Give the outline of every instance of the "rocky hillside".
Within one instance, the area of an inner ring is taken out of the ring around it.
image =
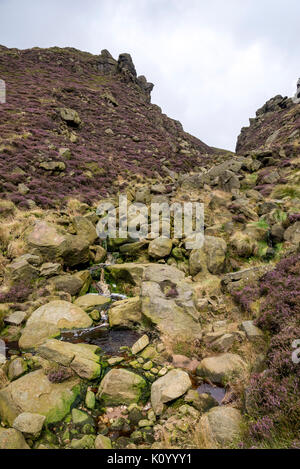
[[[204,166],[209,159],[218,153],[197,139],[184,132],[181,124],[165,116],[159,107],[150,103],[150,96],[153,86],[143,75],[138,77],[130,55],[122,53],[116,61],[106,49],[99,55],[94,55],[69,48],[60,48],[20,50],[0,46],[0,77],[6,82],[7,103],[0,106],[0,195],[22,207],[29,208],[36,204],[43,207],[53,207],[61,205],[69,197],[76,197],[90,204],[100,195],[104,195],[131,181],[157,177],[157,173],[167,175],[169,171],[187,171],[192,168]]]
[[[132,145],[150,145],[153,132],[174,149],[164,156],[170,164],[156,160],[160,175],[146,173],[153,168],[131,162],[133,170],[143,171],[144,178],[132,179],[130,188],[124,187],[130,203],[143,201],[149,208],[151,202],[203,202],[205,210],[205,242],[201,249],[187,250],[190,233],[186,232],[180,239],[173,237],[173,222],[171,239],[146,237],[141,240],[122,238],[100,241],[95,228],[99,218],[94,205],[99,195],[88,201],[71,199],[62,207],[43,209],[33,203],[26,211],[9,200],[0,200],[1,223],[0,346],[0,448],[81,449],[134,448],[299,448],[299,408],[300,366],[292,360],[293,341],[300,339],[300,171],[296,123],[286,117],[299,106],[285,99],[285,109],[265,107],[254,128],[243,131],[238,144],[238,156],[215,152],[186,134],[164,116],[159,128],[151,121],[146,129],[141,115],[134,128],[135,139],[117,132],[112,124],[107,135],[113,145],[122,138],[124,161],[115,159],[126,166],[130,158]],[[52,118],[54,127],[46,139],[33,137],[41,146],[56,141],[55,156],[61,147],[61,160],[51,160],[66,164],[65,169],[45,169],[45,153],[41,152],[32,166],[40,178],[52,184],[52,199],[56,183],[69,177],[68,168],[80,163],[75,148],[92,147],[100,136],[95,125],[94,133],[84,134],[88,121],[82,119],[84,108],[86,117],[93,102],[86,103],[82,95],[64,91],[63,96],[45,104],[50,109],[47,124]],[[149,102],[150,84],[136,76],[128,57],[121,56],[117,64],[105,51],[101,59],[74,51],[34,51],[21,52],[35,57],[79,55],[78,62],[69,61],[70,70],[81,78],[86,63],[100,68],[101,76],[113,81],[108,91],[119,103],[112,105],[103,100],[103,112],[113,115],[131,107],[125,103],[140,98],[139,110],[158,112]],[[277,133],[271,145],[257,136],[275,133],[274,115],[278,117],[278,129],[290,126],[289,143]],[[14,139],[4,154],[8,162],[20,150]],[[26,181],[28,165],[23,167],[19,183],[28,187],[35,177],[30,174]],[[118,204],[117,192],[122,188],[120,180],[105,199]],[[32,141],[29,136],[21,140],[21,148]],[[186,171],[194,157],[196,162],[191,171]],[[90,168],[88,179],[98,180]],[[118,166],[114,166],[115,175],[123,175]],[[149,224],[149,212],[140,223]],[[53,66],[58,74],[59,65],[46,65],[47,71]],[[102,162],[109,168],[107,152]],[[16,61],[20,52],[10,51]],[[77,195],[88,194],[77,187]],[[62,144],[79,138],[67,147]],[[98,94],[91,84],[91,93]],[[81,156],[80,165],[87,161]],[[38,66],[43,69],[45,59]]]

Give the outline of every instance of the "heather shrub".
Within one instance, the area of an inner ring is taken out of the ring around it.
[[[266,360],[267,369],[261,373],[252,375],[249,386],[246,392],[246,406],[251,422],[249,428],[249,438],[256,443],[263,439],[270,438],[280,438],[286,446],[291,446],[293,441],[299,436],[300,418],[299,392],[300,388],[300,365],[293,362],[292,357],[292,345],[293,341],[300,338],[300,255],[296,254],[281,261],[273,271],[268,273],[261,279],[260,288],[261,302],[260,315],[256,322],[257,326],[269,333],[270,339]],[[246,303],[251,291],[249,285],[238,294]]]
[[[32,293],[33,289],[32,287],[27,284],[23,282],[19,282],[12,286],[8,292],[2,293],[0,291],[0,303],[22,303],[22,302],[27,300],[28,296]]]

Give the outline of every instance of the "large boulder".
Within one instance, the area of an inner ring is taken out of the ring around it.
[[[229,407],[225,407],[214,407],[201,417],[198,428],[199,436],[204,445],[205,448],[209,449],[226,448],[231,444],[238,441],[238,439],[242,437],[242,416],[239,410]]]
[[[170,239],[161,237],[155,239],[151,241],[148,248],[148,252],[149,256],[155,259],[160,259],[169,256],[171,252],[172,248],[172,242]]]
[[[24,437],[21,432],[15,429],[11,428],[1,428],[0,426],[0,450],[7,450],[26,449],[30,449],[25,440]]]
[[[184,371],[179,369],[174,369],[168,373],[164,376],[155,381],[152,385],[151,390],[151,404],[154,411],[158,415],[162,413],[163,409],[163,404],[174,400],[180,397],[186,393],[192,385],[191,381],[188,374]]]
[[[14,421],[13,426],[16,430],[18,430],[24,434],[28,436],[38,437],[43,427],[46,417],[42,415],[35,413],[25,412],[18,415]]]
[[[38,221],[35,225],[33,229],[29,234],[27,240],[29,246],[34,254],[41,256],[43,260],[47,261],[51,261],[61,257],[64,251],[66,244],[66,238],[64,234],[54,225],[52,225],[44,221]]]
[[[225,264],[225,260],[227,248],[227,244],[223,239],[211,236],[206,236],[203,247],[201,249],[197,249],[193,250],[190,256],[189,262],[190,274],[194,276],[201,272],[205,273],[208,272],[212,274],[219,274],[223,272]]]
[[[29,283],[38,277],[39,273],[38,269],[32,266],[25,258],[22,257],[15,259],[12,263],[7,266],[7,271],[10,278],[15,282],[20,282]]]
[[[142,281],[145,268],[145,265],[141,264],[129,263],[125,263],[123,264],[119,264],[108,266],[107,265],[107,269],[113,279],[117,282],[122,281],[133,285],[140,286]]]
[[[72,267],[81,264],[86,264],[89,260],[89,236],[84,238],[84,233],[81,235],[71,235],[66,233],[54,224],[50,224],[44,221],[38,221],[35,225],[33,229],[29,234],[27,238],[28,245],[32,253],[40,256],[45,261],[53,262],[53,261],[58,259],[62,260],[66,266]]]
[[[84,311],[88,312],[94,309],[101,308],[102,308],[109,304],[111,300],[110,299],[109,297],[102,296],[98,294],[87,294],[77,298],[74,302],[74,304],[78,306],[84,310]]]
[[[69,412],[72,405],[78,396],[80,391],[80,380],[76,377],[60,383],[51,383],[42,370],[37,370],[26,375],[11,383],[6,387],[0,391],[0,416],[2,421],[12,425],[18,415],[25,412],[36,413],[46,416],[45,424],[60,422]]]
[[[100,356],[97,354],[100,350],[97,346],[85,344],[73,344],[53,339],[49,339],[37,349],[37,353],[44,358],[50,361],[53,361],[63,366],[69,367],[78,374],[81,378],[91,380],[98,378],[100,376],[101,372]]]
[[[212,382],[216,384],[225,385],[231,380],[242,375],[247,369],[246,363],[241,359],[239,355],[235,354],[225,353],[218,356],[209,357],[202,360],[197,368],[197,375],[208,379]]]
[[[194,288],[194,283],[184,279],[184,273],[176,268],[166,265],[154,264],[150,266],[146,266],[141,290],[142,306],[142,315],[149,323],[158,328],[159,332],[173,340],[192,340],[197,338],[201,338],[201,328],[198,319],[198,313],[195,307]]]
[[[88,263],[90,259],[89,240],[83,236],[79,235],[67,235],[66,240],[65,248],[62,255],[65,265],[69,267],[75,267],[75,266]]]
[[[287,241],[293,244],[298,245],[300,244],[300,222],[297,222],[293,224],[285,231],[284,236],[285,241]]]
[[[96,229],[91,221],[86,217],[81,216],[77,216],[73,218],[72,222],[77,234],[78,235],[86,239],[90,245],[94,244],[94,242],[98,239],[98,235],[97,234]]]
[[[64,121],[69,125],[73,127],[77,127],[81,124],[81,120],[78,113],[74,110],[69,108],[62,108],[59,110],[61,119]]]
[[[144,396],[147,390],[147,383],[141,376],[124,369],[114,369],[109,371],[102,381],[98,391],[97,398],[102,401],[105,405],[110,406],[129,405],[133,403],[138,403]]]
[[[28,320],[20,338],[19,343],[20,348],[25,349],[33,348],[40,345],[45,342],[46,339],[59,335],[61,329],[74,329],[87,328],[92,325],[92,320],[82,309],[75,305],[66,301],[57,300],[46,304],[34,311]]]
[[[119,301],[114,302],[108,312],[109,320],[110,327],[122,327],[129,328],[138,324],[141,324],[142,320],[141,308],[141,304],[140,297],[134,297]]]

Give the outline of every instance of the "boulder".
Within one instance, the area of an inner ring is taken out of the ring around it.
[[[95,442],[95,449],[106,449],[104,450],[112,449],[112,444],[110,438],[107,437],[103,435],[99,434],[100,435],[97,435]]]
[[[300,221],[291,225],[284,233],[284,240],[296,245],[299,245],[300,243]]]
[[[40,268],[40,275],[43,277],[51,277],[60,274],[62,270],[62,267],[60,263],[55,263],[47,262],[49,263],[44,263]]]
[[[80,389],[79,384],[80,380],[76,377],[60,383],[51,383],[42,370],[37,370],[26,375],[11,383],[0,391],[0,416],[2,421],[12,425],[18,415],[24,412],[37,413],[46,416],[45,424],[47,424],[59,422],[68,414],[73,403],[79,395]]]
[[[65,121],[68,125],[72,126],[77,127],[81,124],[81,120],[78,113],[74,110],[69,108],[62,108],[59,110],[61,119]]]
[[[172,242],[170,239],[161,237],[155,239],[149,243],[148,252],[149,256],[155,259],[160,259],[169,256],[172,250]]]
[[[94,242],[98,239],[98,235],[97,234],[96,229],[91,221],[86,217],[81,216],[77,216],[73,218],[72,222],[77,234],[87,240],[90,245],[94,244]]]
[[[87,294],[82,296],[81,296],[74,301],[74,304],[78,306],[84,310],[84,311],[89,312],[93,310],[98,308],[102,308],[109,304],[111,300],[110,299],[109,297],[102,296],[98,294]]]
[[[141,264],[129,263],[125,263],[123,264],[107,266],[108,271],[116,282],[121,281],[132,284],[133,285],[140,286],[142,281],[145,268],[145,265]]]
[[[15,311],[4,318],[5,323],[8,324],[15,326],[19,326],[20,325],[25,321],[26,317],[26,313],[22,311]]]
[[[208,379],[212,382],[216,384],[225,385],[231,380],[242,375],[247,369],[246,363],[241,359],[239,355],[229,353],[225,353],[217,356],[206,358],[202,360],[197,368],[197,375]]]
[[[35,437],[39,436],[44,424],[46,417],[40,414],[27,412],[19,414],[16,418],[13,423],[13,428],[21,432],[27,436],[31,436]]]
[[[201,417],[198,428],[199,436],[206,449],[215,449],[220,448],[224,449],[236,441],[237,442],[242,436],[242,416],[239,410],[229,407],[225,407],[215,407],[210,410]]]
[[[75,266],[88,263],[90,259],[89,243],[88,239],[84,238],[84,236],[78,235],[67,235],[66,240],[65,248],[62,255],[65,265],[69,267],[75,267]]]
[[[73,296],[77,295],[80,291],[83,285],[83,282],[77,277],[79,276],[69,274],[65,274],[63,275],[59,275],[55,277],[51,280],[51,283],[54,287],[56,291],[61,291],[66,292]]]
[[[12,428],[5,429],[0,427],[0,449],[3,450],[30,449],[25,440],[24,437],[21,432]]]
[[[143,398],[145,393],[147,390],[147,382],[140,376],[124,369],[113,369],[106,374],[101,383],[98,391],[97,398],[103,402],[107,406],[129,405],[133,403],[138,403]]]
[[[149,338],[145,333],[138,341],[134,343],[131,349],[132,354],[137,354],[146,348],[149,344]]]
[[[39,166],[43,169],[47,171],[55,171],[60,172],[65,170],[66,168],[66,166],[64,162],[60,161],[44,161],[46,162],[41,162]]]
[[[53,361],[63,366],[69,367],[78,374],[81,378],[91,380],[98,378],[100,376],[101,372],[100,356],[96,353],[101,350],[96,346],[82,343],[80,344],[73,344],[53,339],[49,339],[37,349],[37,354],[50,361]]]
[[[206,236],[205,239],[203,248],[206,255],[206,260],[208,269],[211,274],[219,274],[223,272],[225,263],[225,259],[227,248],[227,244],[223,239],[215,237],[210,236]]]
[[[15,282],[20,282],[29,283],[38,277],[39,273],[38,269],[31,265],[26,260],[22,258],[17,258],[12,263],[7,266],[7,270],[10,278]]]
[[[59,335],[61,329],[74,329],[87,328],[92,325],[92,320],[82,309],[75,305],[66,301],[57,300],[46,304],[34,311],[28,320],[20,338],[19,343],[20,348],[25,349],[29,349],[40,345],[45,342],[46,339]]]
[[[175,272],[173,277],[174,281],[178,272],[184,276],[184,274],[175,268],[167,266],[169,269],[164,270],[157,269],[151,270],[151,274],[150,278],[157,279],[159,282],[149,281],[143,282],[141,290],[142,304],[142,315],[151,324],[157,327],[160,333],[172,340],[192,340],[197,338],[201,338],[201,327],[198,320],[198,313],[195,307],[194,300],[194,286],[191,282],[185,281],[180,281],[176,283],[169,280],[162,280],[169,277],[170,270]],[[162,274],[167,273],[167,275]]]
[[[151,387],[151,404],[154,411],[157,415],[161,414],[163,410],[163,404],[174,400],[180,397],[185,394],[192,385],[191,381],[189,377],[188,373],[179,369],[174,369],[165,375],[154,382]]]
[[[108,312],[109,320],[110,327],[127,327],[129,328],[142,323],[141,302],[140,297],[134,297],[119,301],[114,302]]]
[[[259,328],[255,326],[253,321],[244,321],[241,325],[241,330],[245,332],[247,337],[250,341],[255,341],[263,338],[263,333]]]
[[[31,232],[28,236],[27,241],[29,246],[35,254],[39,255],[43,259],[47,261],[51,261],[54,259],[60,258],[65,249],[66,241],[65,235],[61,233],[57,227],[48,223],[44,221],[38,221]]]

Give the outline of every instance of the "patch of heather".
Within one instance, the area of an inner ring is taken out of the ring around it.
[[[299,435],[300,409],[299,403],[300,381],[300,366],[292,361],[292,345],[293,341],[300,338],[300,253],[282,260],[272,272],[268,272],[261,280],[260,287],[261,302],[260,315],[255,324],[270,334],[270,343],[266,358],[267,369],[261,373],[252,375],[247,394],[247,411],[254,422],[250,426],[250,435],[255,441],[266,437],[268,432],[274,434],[288,432],[291,438],[295,439]],[[248,298],[249,286],[244,294]]]
[[[0,76],[7,84],[7,103],[0,106],[1,135],[0,140],[0,197],[12,200],[18,205],[25,208],[29,199],[43,207],[55,207],[63,204],[68,196],[76,197],[89,204],[117,188],[124,180],[127,184],[136,176],[152,178],[161,172],[162,165],[176,171],[187,171],[206,164],[214,153],[212,149],[199,140],[184,132],[180,123],[169,118],[161,112],[159,107],[150,103],[149,98],[136,82],[116,68],[107,70],[101,66],[101,57],[68,48],[19,50],[0,47]],[[65,107],[77,111],[82,122],[80,126],[69,126],[61,119],[59,109]],[[52,161],[63,162],[66,170],[48,171],[42,168],[39,164]],[[18,191],[18,185],[22,181],[29,189],[29,193],[22,197]],[[64,158],[59,152],[59,148],[69,148],[72,157]],[[183,140],[187,146],[181,147]]]
[[[241,290],[237,290],[231,293],[235,301],[241,306],[244,311],[251,312],[251,305],[255,300],[259,298],[259,287],[256,285],[248,285]]]
[[[22,282],[14,284],[9,291],[5,293],[0,293],[0,303],[16,303],[26,301],[30,294],[32,293],[33,289],[27,284],[23,282]]]

